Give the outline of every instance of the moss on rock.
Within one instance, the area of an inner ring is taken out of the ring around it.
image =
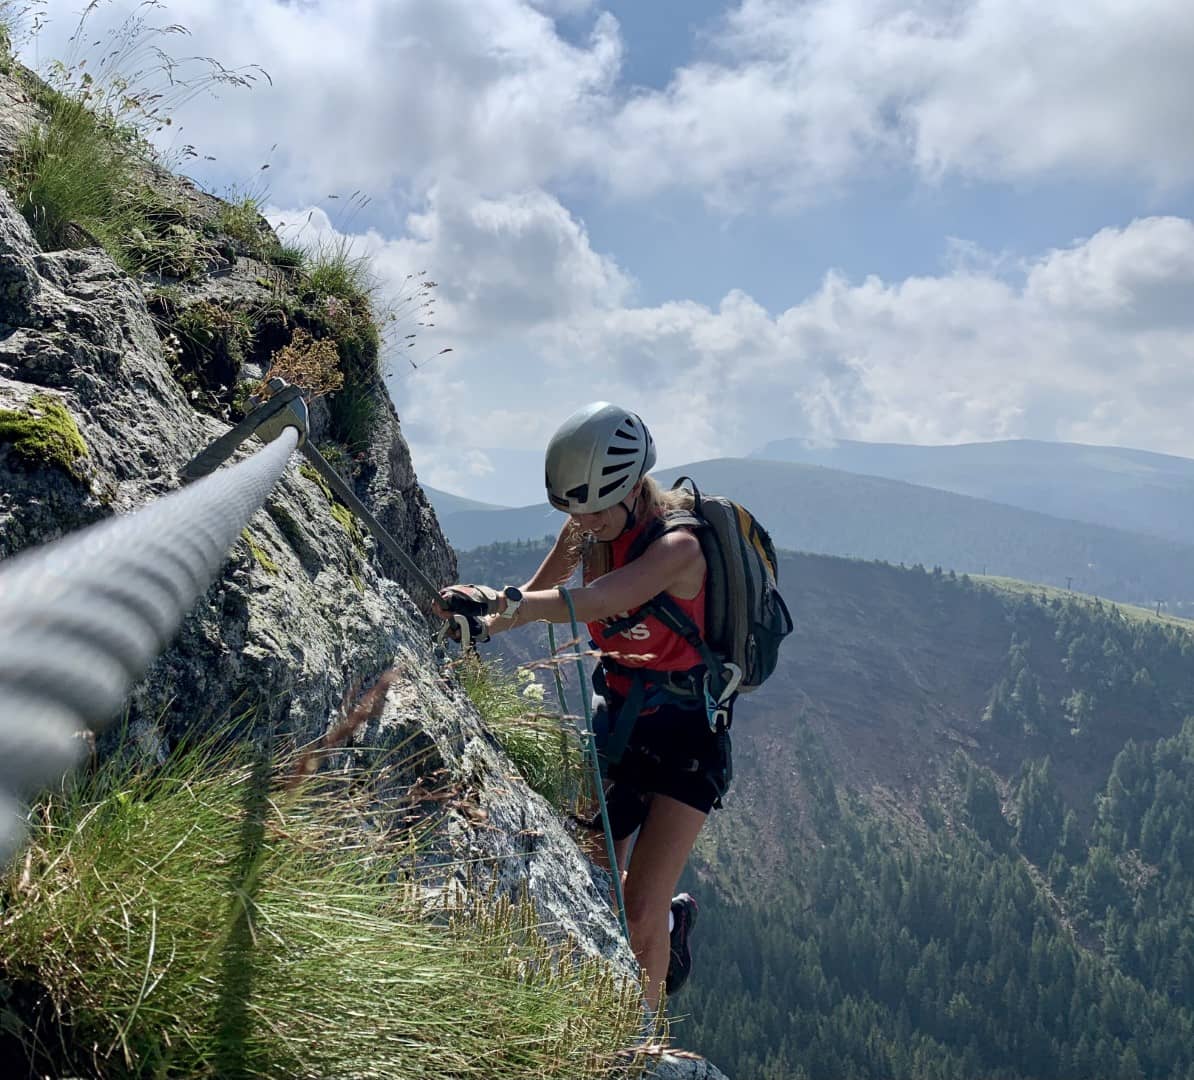
[[[280,569],[278,565],[261,546],[257,544],[249,528],[244,528],[241,534],[246,543],[253,558],[263,569],[272,574],[278,574]]]
[[[331,488],[323,476],[311,465],[304,463],[299,468],[300,474],[318,485],[329,502],[331,515],[343,528],[357,550],[363,554],[366,552],[365,537],[357,517],[351,510],[336,499]]]
[[[88,455],[88,449],[71,414],[59,400],[46,394],[36,394],[30,399],[28,408],[16,410],[0,409],[0,443],[10,443],[16,456],[27,465],[57,467],[75,479],[83,479],[79,460]]]
[[[338,501],[333,501],[331,505],[331,514],[341,525],[346,531],[354,545],[360,552],[364,553],[366,549],[364,535],[359,525],[357,517],[353,512]]]
[[[300,475],[318,485],[322,491],[329,503],[334,503],[335,499],[330,486],[321,474],[312,466],[306,463],[302,463],[299,467],[299,471]]]

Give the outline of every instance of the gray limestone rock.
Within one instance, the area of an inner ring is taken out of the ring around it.
[[[527,788],[444,665],[423,597],[380,555],[371,537],[344,528],[321,486],[300,472],[298,455],[170,646],[136,687],[127,705],[127,721],[146,745],[163,747],[177,734],[235,723],[246,730],[306,743],[325,734],[340,718],[344,704],[390,669],[396,672],[378,718],[359,736],[358,745],[402,749],[390,781],[430,827],[429,842],[420,854],[431,892],[493,886],[512,896],[526,890],[552,933],[608,960],[632,978],[635,964],[607,902],[608,883],[582,854],[550,806]],[[50,394],[69,410],[88,448],[71,475],[55,465],[23,460],[0,442],[0,559],[113,514],[130,512],[178,486],[178,469],[229,426],[195,410],[171,372],[140,287],[98,249],[42,253],[9,197],[0,191],[0,409],[27,409],[34,394]],[[359,495],[433,581],[454,581],[455,559],[421,490],[392,404],[379,377],[374,385],[379,421],[355,482]],[[710,1066],[677,1057],[689,1071],[655,1072],[656,1076],[721,1077]],[[209,281],[196,287],[210,298],[217,292]]]
[[[654,1080],[728,1080],[727,1076],[710,1063],[697,1055],[676,1051],[662,1054],[646,1074]]]

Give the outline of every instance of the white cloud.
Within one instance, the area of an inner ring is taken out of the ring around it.
[[[375,271],[386,280],[391,300],[409,291],[409,279],[432,267],[439,278],[435,295],[437,328],[446,334],[487,337],[532,333],[547,327],[555,327],[593,311],[616,308],[628,298],[633,284],[612,258],[593,251],[584,228],[556,198],[541,191],[526,191],[490,199],[456,187],[431,190],[423,208],[407,217],[405,235],[389,240],[375,230],[350,236],[353,251],[370,257]],[[269,207],[265,214],[283,236],[314,245],[335,244],[341,235],[323,207],[288,209]]]
[[[419,259],[432,266],[453,265],[454,273],[441,285],[441,294],[456,313],[458,330],[526,330],[571,318],[591,309],[616,306],[628,295],[632,284],[612,259],[594,252],[584,228],[556,198],[541,191],[524,191],[497,198],[484,198],[459,190],[449,191],[432,190],[425,210],[408,218],[408,232]]]
[[[272,174],[274,198],[288,202],[363,189],[378,197],[398,186],[422,194],[439,181],[457,179],[490,194],[533,185],[569,171],[577,159],[593,157],[586,146],[593,125],[607,107],[620,64],[621,44],[614,18],[599,13],[587,42],[577,47],[558,35],[552,18],[524,0],[342,0],[336,3],[294,4],[271,0],[170,0],[159,21],[183,24],[190,36],[168,44],[214,57],[229,67],[260,63],[269,73],[273,85],[261,82],[250,92],[223,91],[219,106],[201,97],[179,112],[186,139],[227,166],[251,162],[254,172],[276,145]],[[61,51],[77,17],[67,0],[50,0],[53,27],[44,33],[39,48],[46,57]],[[133,5],[103,6],[92,20],[96,36]]]
[[[1194,327],[1194,223],[1180,218],[1158,217],[1135,223],[1130,229],[1105,228],[1083,245],[1054,253],[1031,268],[1028,279],[1028,292],[1051,310],[1084,315],[1099,322],[1124,324],[1156,330],[1171,327]]]
[[[274,147],[274,197],[292,203],[362,188],[377,197],[422,200],[433,187],[455,183],[489,197],[567,183],[594,184],[630,200],[666,190],[689,190],[729,209],[814,200],[877,168],[912,168],[929,180],[950,176],[1014,182],[1058,175],[1084,180],[1093,172],[1163,186],[1194,182],[1194,70],[1194,5],[1185,0],[1053,0],[1048,4],[1009,0],[742,0],[707,38],[705,56],[674,71],[666,89],[630,92],[619,80],[625,43],[615,17],[584,0],[348,0],[335,4],[295,4],[272,0],[170,0],[167,16],[192,30],[187,47],[233,66],[260,62],[275,81],[247,93],[226,90],[218,107],[203,99],[183,110],[184,138],[228,165],[249,163],[247,181]],[[552,16],[566,13],[591,20],[590,36],[578,46],[561,37]],[[57,29],[45,32],[44,56],[73,24],[67,0],[51,0]]]
[[[591,10],[596,6],[597,0],[530,0],[532,6],[550,15],[576,16]]]
[[[398,395],[408,411],[434,419],[411,440],[424,452],[439,437],[445,445],[542,445],[561,418],[586,399],[609,398],[637,409],[655,430],[666,463],[746,452],[772,438],[793,435],[932,443],[1022,437],[1118,443],[1194,455],[1187,408],[1194,392],[1194,324],[1177,299],[1188,295],[1194,256],[1194,223],[1181,218],[1149,218],[1040,255],[1010,274],[989,268],[1000,264],[978,259],[940,274],[888,282],[874,276],[855,282],[830,272],[816,292],[774,316],[741,290],[729,293],[715,309],[689,301],[630,308],[607,296],[604,303],[538,326],[530,339],[519,330],[459,339],[451,365],[429,367],[410,380]],[[462,412],[458,401],[467,383],[469,406]]]
[[[634,280],[610,253],[598,251],[561,193],[605,187],[630,200],[669,190],[693,191],[728,208],[814,199],[876,166],[1017,182],[1049,175],[1134,177],[1155,185],[1194,181],[1194,68],[1194,6],[1186,0],[904,0],[742,0],[701,59],[676,71],[665,90],[628,92],[618,81],[624,44],[614,17],[578,0],[345,0],[337,5],[255,0],[170,0],[168,16],[193,30],[189,48],[231,64],[263,63],[275,84],[188,106],[185,137],[251,178],[276,143],[270,176],[281,216],[331,238],[354,225],[309,208],[328,194],[363,189],[374,197],[368,229],[353,238],[399,297],[433,274],[436,316],[394,366],[394,389],[412,447],[445,476],[470,483],[485,462],[473,451],[541,446],[563,415],[599,396],[636,407],[656,430],[666,462],[744,451],[783,434],[938,442],[1022,435],[1085,439],[1194,453],[1185,410],[1194,388],[1194,223],[1177,217],[1139,219],[1017,264],[958,242],[939,276],[852,280],[829,271],[816,291],[775,314],[738,288],[712,306],[682,299],[652,306],[636,304]],[[591,35],[579,46],[559,36],[553,14],[591,15]],[[52,0],[64,38],[66,0]]]
[[[1194,6],[1183,0],[1055,0],[1047,5],[1017,0],[839,0],[742,0],[712,42],[720,58],[680,69],[666,89],[633,98],[611,121],[618,166],[609,179],[623,193],[694,185],[715,201],[738,207],[756,201],[760,192],[782,199],[808,200],[872,162],[910,164],[929,179],[950,175],[1014,181],[1057,172],[1077,176],[1094,169],[1165,185],[1194,180],[1194,113],[1187,106],[1194,84],[1188,57],[1194,54]]]
[[[476,476],[476,447],[541,447],[562,418],[585,401],[606,397],[640,411],[656,431],[665,460],[675,462],[748,451],[770,439],[790,435],[931,443],[1021,437],[1113,442],[1194,455],[1187,405],[1194,395],[1194,321],[1187,301],[1194,284],[1194,222],[1178,217],[1146,218],[1040,255],[1014,268],[972,250],[942,275],[853,281],[831,271],[816,291],[774,316],[741,289],[729,292],[715,308],[690,301],[631,307],[625,277],[612,260],[593,251],[583,229],[557,201],[540,193],[501,200],[450,199],[440,192],[415,216],[408,236],[389,241],[374,232],[354,238],[396,292],[425,264],[442,266],[442,277],[460,282],[446,297],[434,330],[420,331],[417,373],[396,365],[393,386],[411,446],[436,459],[436,469]],[[328,233],[329,223],[319,213],[294,212],[280,216]],[[434,357],[447,344],[454,352]]]

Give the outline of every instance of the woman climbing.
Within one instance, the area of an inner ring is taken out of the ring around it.
[[[651,1010],[657,1009],[663,985],[673,994],[686,979],[691,965],[688,937],[697,909],[690,895],[672,896],[692,847],[712,807],[719,806],[729,778],[729,735],[711,730],[703,690],[705,669],[697,646],[640,607],[664,594],[704,633],[706,564],[698,537],[687,527],[662,528],[664,521],[692,508],[687,492],[662,490],[647,474],[657,458],[652,437],[638,415],[600,401],[570,416],[553,436],[546,451],[546,483],[549,502],[569,515],[542,566],[521,589],[460,585],[443,590],[439,615],[482,617],[490,634],[535,621],[569,623],[571,614],[561,588],[582,563],[584,586],[570,591],[577,619],[585,622],[602,658],[594,680],[605,702],[594,718],[618,870],[623,874],[625,908],[633,951],[645,974],[644,999]],[[594,856],[608,868],[603,850]]]

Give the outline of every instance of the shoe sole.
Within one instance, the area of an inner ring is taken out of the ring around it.
[[[674,984],[668,991],[670,996],[681,990],[691,971],[691,953],[688,947],[687,938],[695,924],[699,911],[699,906],[694,898],[690,894],[682,893],[677,896],[673,902],[679,905],[684,913],[683,917],[685,921],[681,953],[674,949],[670,949],[669,961],[675,960],[683,971],[678,984]],[[676,916],[678,926],[678,921],[681,916]],[[669,970],[673,965],[669,962]]]

